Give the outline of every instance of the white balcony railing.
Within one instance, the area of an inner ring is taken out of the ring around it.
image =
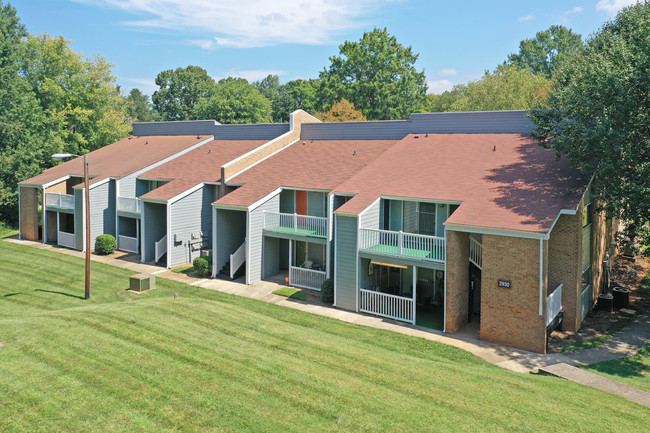
[[[264,229],[284,233],[306,236],[327,238],[327,218],[303,215],[283,213],[273,212],[264,212]]]
[[[359,311],[369,313],[388,318],[407,322],[414,323],[413,299],[360,288]]]
[[[588,285],[582,290],[581,295],[581,321],[584,320],[591,308],[593,303],[592,298],[592,294],[591,285]]]
[[[302,287],[320,291],[322,283],[326,278],[326,272],[293,266],[289,266],[289,284],[293,286]]]
[[[482,244],[471,236],[469,238],[470,242],[469,249],[469,259],[471,263],[472,263],[480,269],[482,269]]]
[[[234,253],[230,255],[230,278],[233,279],[236,272],[242,266],[246,259],[246,242],[244,242]]]
[[[360,249],[368,252],[377,254],[411,258],[422,260],[440,262],[445,262],[446,258],[446,238],[439,237],[376,229],[360,228]]]
[[[562,310],[562,290],[563,286],[561,283],[547,298],[546,304],[547,308],[546,326],[550,325],[556,317]]]
[[[155,262],[158,262],[161,257],[165,254],[167,253],[167,235],[165,235],[158,241],[154,243],[154,248]]]
[[[139,250],[139,239],[136,237],[132,237],[120,235],[118,237],[118,249],[128,252],[135,253],[137,254]]]
[[[75,234],[66,232],[58,231],[57,236],[57,245],[73,249],[77,248],[76,247],[76,245]]]
[[[141,214],[141,200],[136,198],[118,197],[117,204],[117,210],[120,212],[125,212],[133,214]]]
[[[52,207],[60,209],[74,210],[75,206],[75,199],[74,195],[63,194],[59,193],[46,193],[45,197],[45,201],[46,207]]]

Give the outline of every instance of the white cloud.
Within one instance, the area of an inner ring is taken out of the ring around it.
[[[444,68],[439,71],[438,70],[437,76],[443,78],[445,78],[452,77],[457,75],[457,71],[455,69],[449,68]]]
[[[133,27],[198,32],[204,34],[204,38],[190,42],[204,49],[212,49],[219,46],[240,47],[260,47],[288,43],[315,45],[333,43],[338,35],[350,30],[360,28],[367,24],[366,19],[374,10],[391,0],[358,0],[351,2],[343,0],[177,0],[73,0],[84,4],[121,9],[135,18],[125,24]]]
[[[155,80],[151,79],[137,78],[123,78],[119,80],[123,83],[123,94],[128,94],[132,88],[137,88],[146,94],[151,95],[160,88],[155,84]]]
[[[565,23],[567,23],[573,15],[581,13],[585,10],[581,7],[576,6],[560,15],[559,18],[560,22]]]
[[[270,75],[276,75],[281,76],[286,74],[286,72],[281,70],[243,70],[241,71],[231,71],[223,74],[219,76],[213,77],[217,82],[218,80],[229,77],[243,78],[250,82],[260,80]]]
[[[638,2],[638,0],[600,0],[596,6],[596,11],[603,11],[607,12],[611,16],[615,15],[618,11],[625,7],[629,6]]]
[[[523,22],[530,21],[534,20],[535,18],[534,14],[530,14],[528,15],[519,17],[518,20],[519,22]]]
[[[440,94],[444,92],[453,89],[454,83],[449,80],[443,79],[441,80],[435,80],[427,82],[428,88],[428,93],[436,94]]]

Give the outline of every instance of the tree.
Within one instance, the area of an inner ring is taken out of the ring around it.
[[[159,73],[156,78],[155,83],[159,86],[159,90],[154,92],[152,96],[152,101],[155,109],[164,121],[185,120],[191,120],[196,118],[193,117],[193,110],[200,100],[211,95],[216,83],[203,68],[191,65],[184,68],[178,68],[175,70],[166,70]]]
[[[318,103],[318,96],[321,80],[313,80],[297,79],[288,82],[281,87],[277,96],[272,102],[273,114],[273,118],[275,122],[287,122],[291,113],[298,109],[302,109],[310,113],[314,112],[321,108]]]
[[[534,74],[528,70],[518,70],[513,66],[501,65],[492,73],[486,71],[483,77],[479,80],[465,84],[457,85],[449,94],[448,104],[443,111],[484,111],[507,110],[524,110],[532,108],[536,102],[545,100],[550,87],[550,81],[541,74]]]
[[[267,123],[272,121],[271,102],[245,79],[228,77],[219,81],[209,96],[199,101],[192,113],[193,118],[200,119],[214,119],[224,124]]]
[[[367,120],[361,111],[356,109],[352,103],[343,99],[342,101],[338,101],[333,104],[329,111],[325,112],[315,112],[314,116],[324,122],[334,122],[357,121],[365,121]]]
[[[551,78],[560,65],[573,53],[583,49],[583,44],[580,35],[575,33],[563,26],[553,25],[547,30],[538,32],[534,38],[521,41],[519,47],[519,53],[508,55],[508,63],[513,65],[520,69],[528,69],[536,74],[544,74],[547,78]]]
[[[613,21],[609,21],[587,42],[585,51],[565,63],[558,73],[546,107],[532,111],[530,116],[535,124],[533,135],[543,146],[551,148],[565,155],[579,167],[586,176],[596,175],[595,192],[609,215],[621,217],[625,222],[629,237],[633,237],[642,225],[650,221],[650,126],[650,43],[650,3],[635,5],[621,11]]]
[[[138,88],[133,88],[130,92],[128,97],[126,98],[127,110],[128,115],[135,121],[142,122],[149,122],[153,121],[155,117],[154,115],[153,106],[149,99],[148,95],[144,94]]]
[[[319,74],[323,83],[321,94],[323,105],[330,105],[335,101],[345,99],[351,102],[370,119],[400,119],[407,118],[411,112],[419,111],[425,106],[427,89],[424,72],[418,72],[413,66],[419,55],[412,52],[411,46],[407,48],[400,44],[395,37],[388,34],[387,30],[375,28],[372,32],[365,32],[359,43],[347,41],[339,46],[340,56],[330,57],[331,65]]]

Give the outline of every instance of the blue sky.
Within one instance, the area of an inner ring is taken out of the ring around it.
[[[72,48],[90,57],[100,53],[114,64],[113,72],[126,93],[135,86],[150,95],[156,88],[154,78],[162,70],[193,65],[201,66],[216,79],[236,75],[254,81],[270,73],[279,75],[282,82],[300,78],[317,78],[320,71],[329,64],[329,57],[338,54],[338,46],[346,40],[359,40],[364,31],[385,27],[403,44],[420,54],[416,67],[426,73],[431,93],[439,93],[458,83],[474,80],[506,59],[508,54],[517,51],[519,42],[554,24],[564,25],[587,38],[619,10],[636,0],[454,0],[265,0],[11,0],[30,33],[60,35],[72,41]]]

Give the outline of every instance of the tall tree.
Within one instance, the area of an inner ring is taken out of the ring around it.
[[[538,32],[534,38],[524,40],[520,42],[518,54],[513,53],[508,56],[508,63],[513,65],[521,69],[528,69],[534,73],[539,74],[544,74],[547,78],[551,78],[562,63],[569,55],[582,49],[583,45],[580,35],[575,33],[563,26],[553,25],[549,29]]]
[[[427,85],[424,72],[419,72],[413,67],[419,55],[414,53],[410,47],[405,47],[384,29],[376,29],[365,33],[359,42],[346,41],[339,47],[341,55],[330,57],[331,65],[319,74],[323,84],[321,93],[324,103],[330,106],[335,101],[345,99],[350,101],[370,119],[404,119],[412,112],[419,111],[425,106]]]
[[[650,221],[650,115],[650,40],[650,3],[645,2],[622,10],[613,21],[608,21],[587,43],[584,52],[567,61],[556,76],[556,82],[549,96],[548,106],[534,111],[530,115],[536,126],[533,136],[542,144],[566,155],[588,175],[596,174],[595,194],[602,199],[609,214],[619,216],[627,223],[628,235],[633,236],[642,225]]]
[[[282,85],[277,96],[272,102],[273,114],[273,118],[275,122],[287,122],[291,113],[298,109],[302,109],[310,113],[312,113],[321,108],[318,102],[318,96],[320,85],[320,80],[313,80],[297,79],[288,82]]]
[[[325,112],[315,112],[314,116],[324,122],[334,122],[357,121],[365,121],[367,120],[363,113],[355,108],[354,104],[345,100],[338,101],[333,104],[329,111]]]
[[[127,113],[134,121],[143,122],[149,122],[153,121],[155,117],[154,115],[153,106],[149,99],[149,96],[143,93],[137,88],[133,88],[126,99],[127,109]]]
[[[161,88],[154,92],[152,96],[153,105],[163,120],[169,121],[194,119],[192,112],[201,99],[210,96],[216,84],[214,80],[208,75],[207,71],[200,67],[191,65],[184,68],[178,68],[175,70],[166,70],[159,73],[156,78],[155,83]]]
[[[245,79],[228,77],[219,81],[212,91],[209,97],[200,100],[196,105],[192,113],[193,118],[202,119],[214,119],[224,124],[267,123],[272,121],[271,102]]]

